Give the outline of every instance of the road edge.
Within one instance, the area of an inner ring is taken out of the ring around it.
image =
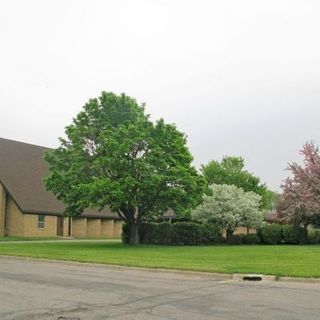
[[[64,260],[50,259],[21,256],[0,255],[0,259],[2,258],[16,260],[28,261],[33,262],[37,262],[56,263],[70,265],[76,265],[91,266],[105,268],[122,271],[131,270],[154,272],[168,273],[172,274],[176,274],[188,276],[194,276],[212,278],[219,280],[223,280],[244,281],[244,278],[253,277],[260,277],[261,281],[290,282],[320,283],[320,278],[313,278],[280,276],[259,274],[247,274],[237,273],[231,274],[210,272],[194,271],[175,269],[156,268],[128,266],[112,264],[99,263]]]

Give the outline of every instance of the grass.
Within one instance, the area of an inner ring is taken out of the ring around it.
[[[37,241],[56,240],[63,240],[63,238],[55,237],[24,237],[7,236],[3,237],[0,237],[0,242],[17,241]],[[77,240],[120,240],[120,238],[118,237],[101,237],[95,238],[81,237],[77,237]]]
[[[258,273],[282,276],[305,277],[320,277],[320,245],[304,246],[215,246],[187,247],[143,246],[134,247],[113,242],[106,243],[102,242],[46,243],[31,243],[24,243],[0,244],[0,255],[20,256],[71,261],[87,262],[156,268],[175,269],[227,273]]]
[[[56,237],[18,237],[10,236],[6,236],[4,237],[0,237],[0,242],[15,241],[27,241],[44,240],[58,240],[58,238]]]

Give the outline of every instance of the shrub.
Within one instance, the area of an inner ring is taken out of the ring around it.
[[[143,244],[166,245],[205,245],[222,243],[226,241],[222,236],[222,232],[221,228],[213,224],[202,224],[194,222],[179,222],[173,223],[164,222],[160,223],[145,223],[140,226],[140,242]],[[248,245],[251,244],[302,244],[307,243],[316,244],[320,244],[320,230],[311,230],[308,237],[308,231],[300,226],[288,225],[271,224],[265,226],[258,230],[257,234],[232,235],[227,241],[227,244],[235,245],[244,244]],[[127,224],[124,224],[122,237],[124,243],[128,243],[129,233],[129,228]]]
[[[289,225],[269,224],[258,230],[258,235],[264,244],[302,244],[307,243],[308,239],[308,231],[302,227],[293,225]]]
[[[201,227],[201,244],[215,244],[224,242],[224,239],[222,235],[222,230],[219,226],[212,224],[202,224]]]
[[[167,223],[145,223],[147,224],[142,224],[140,228],[140,241],[141,243],[150,244],[167,244],[164,242],[169,242],[170,240],[170,235],[165,231],[167,230],[166,225],[170,225]]]
[[[243,240],[243,244],[261,244],[261,240],[259,236],[256,234],[246,234],[248,235],[243,235],[242,242]]]
[[[165,223],[144,223],[140,229],[140,242],[143,244],[168,245],[198,245],[219,243],[223,241],[222,233],[220,228],[214,225],[208,224],[201,224],[193,222],[185,222],[169,223],[163,222]],[[123,233],[128,233],[128,227],[123,227]],[[129,235],[123,235],[123,239],[125,242]]]
[[[234,245],[238,245],[243,244],[243,235],[233,235],[229,237],[228,236],[227,243],[227,244]]]
[[[308,243],[311,244],[320,244],[320,229],[312,229],[314,230],[309,230],[308,239]]]
[[[266,244],[281,244],[282,242],[282,226],[277,224],[269,224],[271,225],[267,225],[258,230],[258,235],[263,243]]]
[[[256,244],[261,244],[261,241],[258,235],[254,234],[242,234],[238,235],[232,235],[227,241],[228,244],[234,245],[247,244],[245,245]]]
[[[308,233],[307,229],[305,229],[299,226],[291,225],[283,225],[282,227],[282,231],[283,243],[288,244],[302,244],[307,243],[308,239]]]

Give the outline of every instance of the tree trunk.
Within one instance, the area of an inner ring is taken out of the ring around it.
[[[226,232],[226,237],[227,243],[229,241],[233,234],[233,230],[227,229]]]
[[[139,245],[140,241],[139,226],[138,224],[134,223],[130,223],[129,226],[129,244],[132,245]]]

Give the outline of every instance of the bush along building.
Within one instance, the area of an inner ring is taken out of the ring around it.
[[[51,192],[46,191],[43,179],[48,173],[48,166],[44,158],[44,153],[48,148],[6,139],[0,137],[0,236],[52,237],[57,236],[90,237],[88,238],[109,237],[120,237],[122,232],[122,222],[116,214],[107,209],[101,211],[90,209],[86,209],[78,218],[71,218],[63,216],[64,206]]]

